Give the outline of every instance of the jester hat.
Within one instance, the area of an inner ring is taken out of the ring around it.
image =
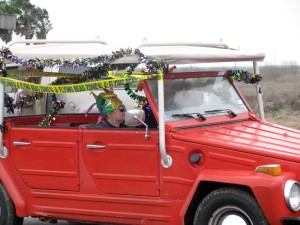
[[[104,115],[107,115],[114,111],[114,110],[118,108],[123,104],[121,100],[117,97],[117,95],[110,91],[106,91],[108,92],[103,92],[99,94],[96,98],[96,104],[97,108],[101,110]]]

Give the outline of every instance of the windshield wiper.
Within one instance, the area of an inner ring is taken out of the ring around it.
[[[202,114],[198,113],[185,113],[183,114],[172,114],[172,117],[184,117],[193,118],[195,117],[191,115],[193,114],[197,114],[195,115],[203,121],[207,120],[206,119]]]
[[[188,113],[184,113],[182,114],[173,114],[170,116],[175,117],[186,117],[193,118],[195,117]]]
[[[207,120],[206,119],[206,117],[205,117],[201,114],[200,113],[196,113],[197,117],[198,117],[203,121]]]
[[[235,117],[238,115],[231,110],[229,109],[217,109],[215,110],[211,110],[205,111],[203,112],[208,114],[212,113],[227,112],[229,114],[233,117]]]

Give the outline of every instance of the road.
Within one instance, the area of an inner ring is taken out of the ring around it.
[[[25,218],[24,220],[24,224],[22,225],[54,225],[52,224],[54,223],[44,222],[43,222],[37,219],[33,218]],[[69,225],[71,224],[65,221],[57,221],[59,222],[53,224],[59,225]]]
[[[23,225],[82,225],[84,224],[74,223],[69,223],[66,221],[60,220],[56,222],[58,223],[52,223],[40,221],[41,220],[33,218],[27,217],[29,218],[25,218],[24,221]],[[115,224],[102,223],[97,224],[100,225],[113,225]],[[86,225],[88,225],[87,223]]]

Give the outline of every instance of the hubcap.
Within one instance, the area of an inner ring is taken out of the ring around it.
[[[224,206],[215,211],[214,213],[209,220],[209,221],[208,225],[253,225],[253,223],[250,218],[247,214],[246,212],[239,208],[234,206]]]

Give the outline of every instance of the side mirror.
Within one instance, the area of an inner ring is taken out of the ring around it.
[[[148,126],[145,122],[144,124],[145,118],[145,114],[144,110],[139,109],[136,109],[132,110],[126,111],[125,116],[125,124],[129,126],[136,126],[143,125],[147,128],[146,129],[145,139],[148,139],[150,136],[148,132]]]
[[[132,110],[126,111],[125,116],[125,124],[129,126],[137,126],[142,125],[145,119],[145,114],[143,110],[139,109],[134,109]]]

